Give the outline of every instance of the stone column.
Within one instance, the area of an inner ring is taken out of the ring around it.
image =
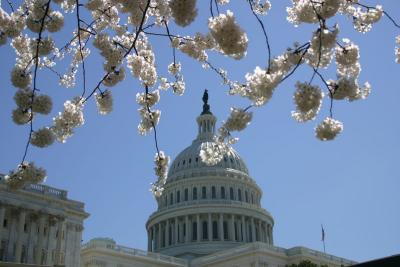
[[[252,242],[256,242],[256,238],[255,227],[254,218],[252,217],[250,218],[251,226],[252,238]]]
[[[166,240],[165,243],[166,247],[170,245],[169,240],[170,240],[169,229],[170,228],[169,219],[167,219],[166,222],[166,228],[165,232],[166,230],[165,236]]]
[[[200,225],[200,214],[197,214],[196,218],[197,226],[197,242],[200,242],[201,238],[200,233],[200,228],[201,230]]]
[[[190,226],[189,228],[189,218],[187,214],[185,217],[185,234],[186,232],[185,239],[185,243],[189,243],[189,239],[190,235],[189,230]]]
[[[17,230],[17,238],[16,245],[15,258],[15,262],[19,263],[21,262],[22,246],[22,242],[24,231],[25,220],[26,216],[26,212],[24,209],[20,209],[19,214]]]
[[[258,241],[262,241],[262,237],[261,224],[261,220],[258,220],[258,236],[257,237]]]
[[[5,216],[5,213],[6,209],[4,205],[3,205],[1,206],[0,207],[0,243],[2,239],[2,233]]]
[[[151,251],[154,252],[156,248],[156,236],[155,229],[155,225],[153,225],[151,229],[152,233],[151,232],[152,236],[152,244]]]
[[[242,240],[243,242],[247,242],[246,227],[245,221],[245,217],[243,216],[241,216],[241,234]]]
[[[208,240],[211,241],[212,241],[212,226],[211,213],[208,213]]]
[[[179,235],[178,230],[179,232],[178,225],[178,217],[175,217],[175,224],[174,222],[175,226],[175,234],[174,232],[175,236],[175,244],[178,244],[179,242]]]
[[[270,243],[272,246],[273,242],[273,237],[272,226],[271,224],[269,228],[270,230],[270,234],[269,232],[270,239]]]
[[[162,246],[162,226],[160,221],[158,224],[158,248],[159,250]]]
[[[148,229],[147,230],[148,245],[147,250],[150,251],[151,251],[151,228],[150,228]]]
[[[235,234],[235,228],[234,221],[235,215],[233,214],[231,214],[230,223],[230,240],[232,241],[236,241]]]
[[[221,212],[219,215],[219,239],[222,241],[224,241],[224,235],[223,220],[223,215]]]
[[[64,217],[57,217],[57,236],[55,254],[55,259],[54,263],[57,265],[61,265],[61,252],[62,242],[62,238],[63,232],[62,234],[63,229]]]
[[[43,244],[44,236],[44,231],[45,223],[46,219],[45,214],[39,214],[39,225],[38,240],[35,255],[35,263],[39,265],[41,264],[41,260]]]

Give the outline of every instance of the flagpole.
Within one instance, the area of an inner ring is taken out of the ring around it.
[[[322,236],[321,240],[323,243],[323,247],[324,253],[326,253],[325,242],[325,231],[322,224],[321,225],[321,232]]]

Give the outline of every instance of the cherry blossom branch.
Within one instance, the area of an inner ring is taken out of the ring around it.
[[[9,1],[11,0],[7,0],[8,5],[9,5],[12,12],[14,12],[14,8],[11,2]]]
[[[395,27],[400,28],[400,24],[396,22],[396,21],[389,13],[384,10],[382,10],[383,14],[392,22]],[[366,5],[356,2],[357,3],[353,3],[355,4],[362,7],[366,8],[367,10],[371,9],[376,10],[378,9],[375,7]]]
[[[30,106],[29,106],[28,110],[30,110],[30,129],[27,142],[25,148],[23,156],[21,162],[22,165],[25,160],[27,155],[31,140],[33,131],[33,111],[32,109],[35,96],[35,92],[38,90],[37,85],[37,78],[38,74],[37,73],[39,66],[39,52],[40,44],[42,39],[42,35],[44,28],[45,20],[46,16],[50,9],[50,4],[51,0],[48,0],[48,1],[45,6],[45,12],[41,20],[40,29],[38,34],[38,38],[36,42],[36,49],[34,59],[34,65],[35,63],[34,70],[33,83],[33,87]]]
[[[147,111],[149,114],[151,120],[151,124],[154,132],[154,138],[155,146],[157,153],[158,156],[160,156],[160,153],[158,145],[157,131],[156,126],[154,123],[152,115],[148,102],[146,100],[146,107]],[[149,91],[149,89],[147,85],[145,85],[145,89],[146,99],[148,99]]]

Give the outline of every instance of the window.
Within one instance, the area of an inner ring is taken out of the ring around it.
[[[204,185],[202,188],[202,199],[206,199],[206,188]]]
[[[248,202],[249,202],[248,196],[248,192],[246,190],[245,193],[245,201]]]
[[[233,200],[234,200],[234,191],[232,187],[230,187],[230,199]]]
[[[208,239],[208,230],[207,223],[205,220],[202,225],[202,236],[203,240],[206,239]]]
[[[251,195],[251,203],[254,204],[254,196],[252,192]]]
[[[192,240],[195,240],[193,241],[197,240],[197,222],[193,222],[192,225]]]
[[[195,186],[193,189],[192,196],[193,200],[197,200],[197,189]]]
[[[173,203],[173,193],[170,193],[170,205],[174,204]]]
[[[177,197],[176,202],[179,203],[180,201],[180,192],[178,189],[177,193]]]
[[[6,219],[4,219],[3,224],[3,228],[6,228],[8,223],[8,220]]]
[[[216,190],[215,186],[212,186],[212,199],[215,199],[216,197]]]
[[[217,221],[213,221],[212,225],[213,227],[213,239],[218,239],[218,226]]]
[[[221,187],[220,190],[221,194],[221,198],[224,199],[226,198],[225,192],[225,188],[223,187]]]
[[[242,201],[242,198],[241,189],[238,189],[238,200],[241,201]]]
[[[188,189],[187,187],[184,191],[184,201],[188,201]]]
[[[26,222],[24,225],[24,233],[27,233],[27,227],[28,229]]]

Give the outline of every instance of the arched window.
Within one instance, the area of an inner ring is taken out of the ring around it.
[[[206,188],[204,185],[202,188],[202,199],[206,199]]]
[[[184,201],[188,201],[188,189],[187,187],[184,191]]]
[[[180,201],[180,192],[178,189],[177,193],[177,197],[176,202],[179,203]]]
[[[255,194],[251,193],[251,203],[254,204],[254,195]]]
[[[170,205],[174,204],[173,203],[173,193],[170,193]]]
[[[220,189],[221,195],[221,199],[225,199],[226,198],[225,189],[226,188],[222,187]]]
[[[203,240],[208,239],[208,230],[207,223],[205,220],[202,225],[202,236]]]
[[[218,225],[217,221],[213,221],[212,226],[213,230],[212,237],[213,235],[213,239],[218,239]]]
[[[241,189],[238,189],[238,200],[241,201],[242,201],[242,198]]]
[[[216,197],[216,190],[215,186],[212,186],[211,190],[212,188],[212,199],[215,199]]]
[[[197,200],[197,188],[195,187],[194,186],[192,194],[192,198],[193,200]]]
[[[245,201],[248,202],[249,202],[248,193],[249,192],[245,191]]]
[[[233,200],[234,200],[234,190],[231,186],[230,188],[230,199]]]

